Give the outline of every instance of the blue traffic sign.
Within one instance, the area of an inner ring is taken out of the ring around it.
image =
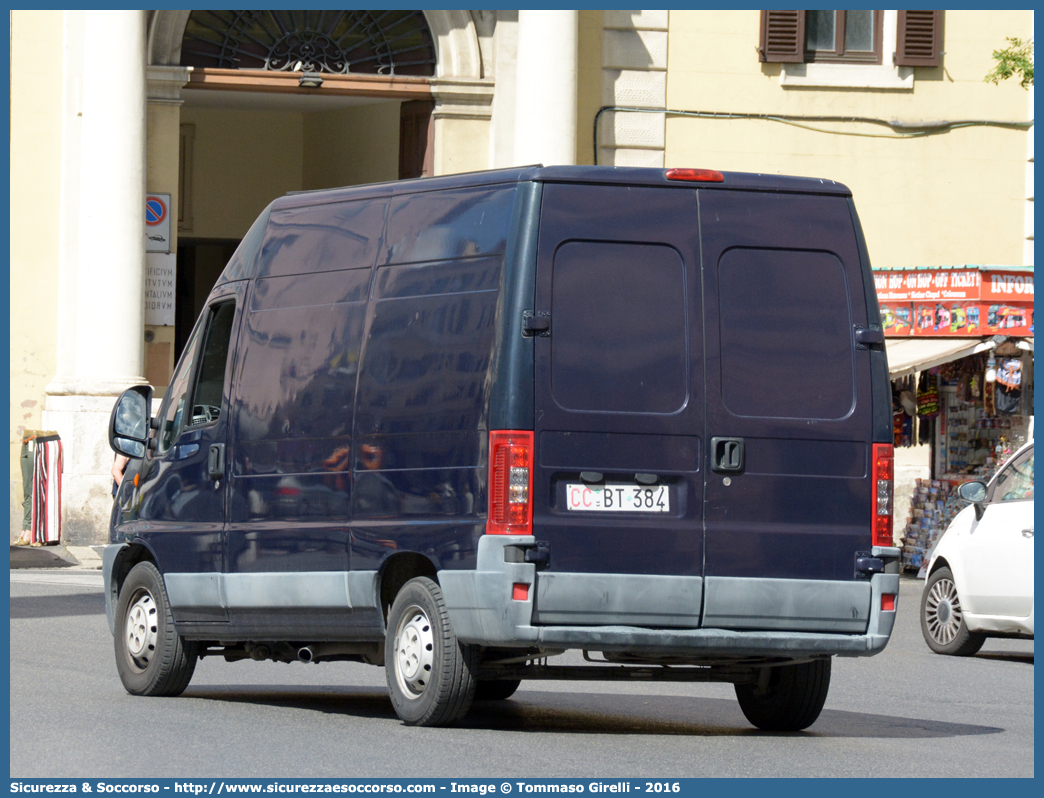
[[[168,212],[166,202],[160,197],[150,195],[146,197],[146,224],[149,226],[156,226],[162,223],[166,218]]]

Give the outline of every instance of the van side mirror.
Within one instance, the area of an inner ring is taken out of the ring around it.
[[[153,389],[150,385],[138,385],[124,391],[116,401],[110,418],[108,436],[110,447],[118,453],[134,459],[144,458],[151,426],[150,421],[150,411]]]
[[[960,498],[973,504],[975,508],[976,519],[981,520],[984,510],[982,503],[985,501],[987,493],[986,486],[983,482],[977,481],[970,481],[959,486],[958,490],[958,494]]]

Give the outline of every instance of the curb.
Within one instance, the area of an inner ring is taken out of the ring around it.
[[[72,567],[76,569],[101,570],[102,566],[102,560],[99,551],[101,547],[83,546],[67,546],[66,550],[78,563]]]
[[[12,545],[10,549],[10,566],[12,570],[30,569],[44,570],[97,571],[102,569],[100,546],[68,546],[59,544],[37,547],[17,546]]]

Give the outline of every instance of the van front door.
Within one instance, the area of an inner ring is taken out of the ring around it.
[[[701,457],[703,421],[702,307],[698,251],[696,193],[692,188],[545,184],[541,203],[535,313],[551,317],[549,332],[535,339],[535,410],[534,535],[550,544],[550,564],[538,577],[534,624],[614,624],[681,627],[698,627],[701,600],[703,485]]]
[[[128,503],[123,518],[132,519],[126,529],[136,531],[152,549],[163,574],[176,621],[187,623],[228,621],[220,590],[220,576],[224,568],[224,533],[226,517],[227,471],[225,452],[227,442],[231,352],[235,341],[242,284],[230,284],[215,292],[196,325],[162,402],[149,455],[142,463],[137,490],[120,492]]]
[[[855,346],[854,328],[867,326],[866,300],[852,213],[848,197],[761,193],[709,189],[700,191],[700,220],[706,297],[707,453],[704,626],[863,633],[869,617],[870,586],[867,577],[856,572],[857,553],[871,551],[871,396],[870,351]]]

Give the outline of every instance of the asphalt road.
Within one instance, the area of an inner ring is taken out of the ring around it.
[[[774,734],[757,731],[745,721],[730,685],[625,684],[562,682],[526,682],[510,701],[476,705],[461,726],[447,729],[410,728],[398,721],[387,696],[383,669],[352,663],[286,664],[202,660],[185,695],[175,699],[135,698],[125,693],[117,677],[98,572],[11,571],[11,641],[10,772],[12,777],[461,777],[627,777],[650,778],[782,776],[884,777],[1033,777],[1033,641],[989,641],[976,657],[963,659],[934,656],[923,643],[916,616],[922,581],[903,580],[896,629],[885,653],[867,659],[835,659],[830,694],[819,720],[803,734]]]

